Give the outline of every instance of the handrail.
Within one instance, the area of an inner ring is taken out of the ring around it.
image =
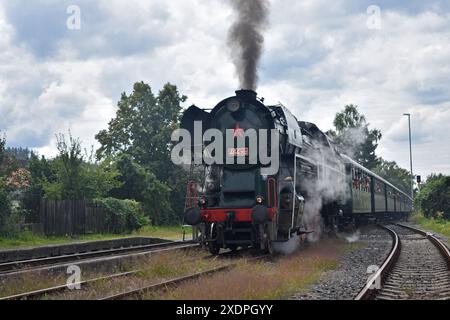
[[[274,178],[269,178],[267,182],[267,188],[268,200],[267,205],[268,203],[268,208],[275,207],[277,206],[277,200],[276,183],[276,179]],[[272,204],[271,206],[271,197],[270,192],[271,190],[270,185],[272,181],[273,183],[273,188],[274,200]]]
[[[198,195],[197,186],[197,182],[193,180],[190,180],[187,185],[187,192],[185,204],[186,208],[185,209],[198,207],[197,206],[198,204],[197,201]],[[193,197],[192,195],[193,193]]]

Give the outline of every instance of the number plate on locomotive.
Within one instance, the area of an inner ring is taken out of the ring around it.
[[[249,156],[249,148],[229,148],[228,150],[228,154],[229,156],[238,157],[245,157]]]

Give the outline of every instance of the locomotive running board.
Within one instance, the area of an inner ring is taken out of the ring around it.
[[[315,233],[317,231],[303,231],[296,234],[300,236],[303,235],[307,235]],[[291,239],[293,238],[291,237],[290,239],[288,238],[280,240],[273,240],[272,243],[285,243]]]

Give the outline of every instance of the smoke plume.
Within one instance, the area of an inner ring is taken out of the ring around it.
[[[264,42],[263,30],[268,23],[269,4],[268,0],[230,0],[231,5],[236,13],[236,21],[229,31],[228,42],[231,49],[232,56],[240,82],[242,89],[256,90],[258,79],[258,73],[257,71],[260,59],[262,55]]]

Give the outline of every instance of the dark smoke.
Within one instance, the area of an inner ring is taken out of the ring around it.
[[[263,30],[268,23],[269,4],[268,0],[230,0],[231,4],[237,15],[237,19],[231,28],[229,32],[228,42],[232,50],[233,61],[235,65],[242,89],[256,90],[258,79],[258,75],[257,71],[259,62],[262,55],[264,42]]]

